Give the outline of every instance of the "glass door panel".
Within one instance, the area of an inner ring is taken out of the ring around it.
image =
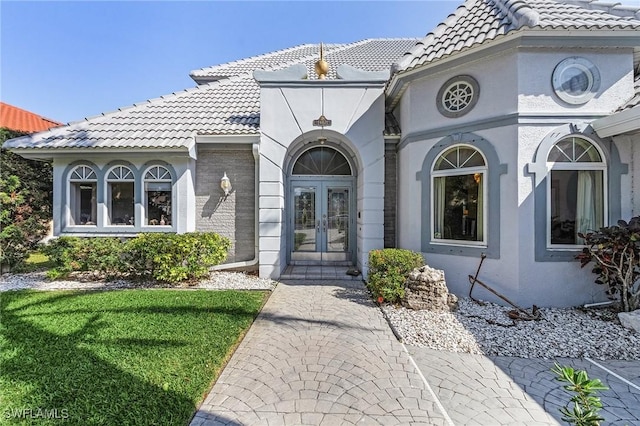
[[[350,212],[349,188],[326,187],[326,217],[323,211],[323,231],[326,233],[322,236],[326,239],[326,252],[345,252],[349,251],[349,234]]]
[[[311,186],[309,187],[294,187],[294,238],[293,251],[308,252],[312,252],[319,251],[317,245],[317,238],[319,223],[316,218],[316,187]]]
[[[290,222],[293,235],[288,236],[291,246],[291,260],[302,261],[338,261],[351,259],[351,243],[354,239],[352,223],[352,186],[343,182],[316,180],[292,185],[292,194],[293,202]]]

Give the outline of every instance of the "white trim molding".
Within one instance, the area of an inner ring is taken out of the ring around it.
[[[640,132],[640,105],[635,107],[621,111],[605,117],[595,120],[591,124],[598,136],[602,138],[619,135],[627,133],[635,133]]]

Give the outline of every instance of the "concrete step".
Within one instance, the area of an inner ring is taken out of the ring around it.
[[[313,265],[309,266],[305,265],[289,265],[281,275],[280,279],[287,280],[303,279],[308,280],[362,280],[362,274],[355,275],[347,274],[347,271],[355,271],[356,269],[354,265],[338,266],[321,266]]]
[[[354,266],[352,261],[329,261],[307,260],[291,260],[289,264],[297,266],[316,266],[323,267],[321,266],[338,267],[350,267]]]

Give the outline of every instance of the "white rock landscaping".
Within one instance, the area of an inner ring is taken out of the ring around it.
[[[640,309],[630,312],[619,312],[618,317],[622,326],[634,330],[638,333],[640,333]]]
[[[481,306],[466,297],[458,300],[458,311],[451,312],[416,311],[391,305],[383,305],[382,310],[395,330],[406,344],[440,350],[477,354],[550,359],[558,357],[630,360],[640,360],[640,333],[622,326],[614,313],[607,309],[575,309],[541,308],[542,319],[535,321],[513,321],[506,315],[511,308],[491,303]]]
[[[35,272],[23,274],[5,274],[0,277],[0,291],[28,289],[43,290],[101,290],[131,288],[160,288],[164,285],[151,282],[145,282],[129,281],[120,279],[112,281],[96,280],[80,273],[69,279],[53,281],[48,280],[44,272]],[[174,285],[167,285],[163,287],[178,288],[207,289],[267,290],[271,290],[277,285],[275,281],[237,272],[228,272],[220,271],[211,273],[208,279],[202,280],[197,283],[186,283]]]

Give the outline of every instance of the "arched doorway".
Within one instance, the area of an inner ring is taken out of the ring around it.
[[[290,261],[321,262],[352,261],[355,257],[354,253],[355,243],[355,218],[353,213],[355,209],[354,177],[353,166],[341,152],[330,146],[316,146],[303,152],[294,160],[290,175],[289,207],[288,222],[289,236],[288,240]]]

